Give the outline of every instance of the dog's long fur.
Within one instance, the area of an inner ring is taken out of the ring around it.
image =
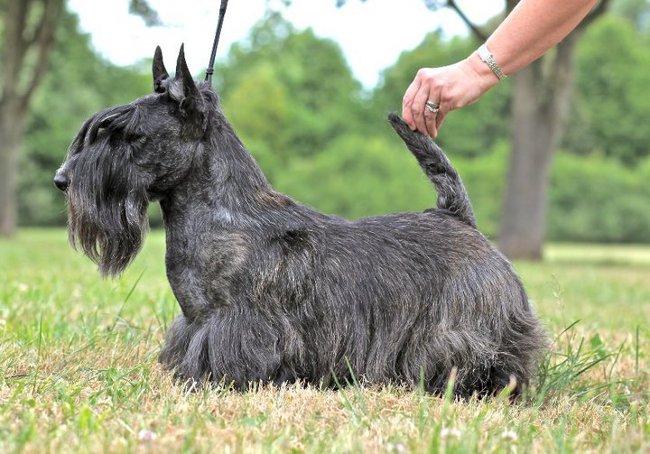
[[[304,382],[326,385],[345,382],[353,374],[369,383],[421,385],[433,392],[443,391],[454,368],[456,372],[454,391],[459,396],[495,393],[515,379],[517,391],[530,380],[546,339],[521,284],[509,262],[477,231],[471,205],[459,176],[440,149],[429,138],[411,130],[394,114],[388,118],[438,190],[438,208],[422,213],[403,213],[351,221],[319,213],[273,190],[224,117],[211,86],[193,82],[181,49],[175,78],[168,77],[158,48],[153,62],[155,92],[126,105],[99,112],[83,125],[57,175],[67,186],[70,237],[108,276],[120,273],[138,252],[147,226],[146,207],[150,201],[160,201],[166,230],[166,264],[168,278],[182,312],[169,331],[159,360],[185,382],[222,381],[243,390],[252,382]]]

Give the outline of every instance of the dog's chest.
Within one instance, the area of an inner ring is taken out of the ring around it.
[[[186,316],[211,309],[215,309],[229,304],[232,284],[240,270],[247,254],[246,243],[241,234],[230,232],[221,231],[212,233],[201,233],[193,235],[184,235],[181,239],[172,234],[167,236],[166,266],[167,276],[174,294]]]

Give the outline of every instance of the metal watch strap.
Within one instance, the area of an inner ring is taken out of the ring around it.
[[[486,64],[499,80],[505,79],[507,76],[495,61],[494,56],[490,52],[485,44],[482,44],[478,49],[478,54],[482,61]]]

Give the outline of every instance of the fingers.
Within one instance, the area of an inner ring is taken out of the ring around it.
[[[402,115],[406,123],[410,126],[412,130],[417,130],[434,138],[438,135],[439,128],[442,123],[438,118],[442,112],[443,106],[440,106],[442,95],[442,86],[437,82],[434,70],[425,68],[418,71],[413,81],[409,86],[403,98]],[[439,112],[434,112],[426,107],[427,102],[432,102],[439,106]],[[441,115],[443,119],[445,114]]]
[[[403,97],[403,117],[410,127],[435,138],[438,134],[449,112],[473,103],[488,89],[493,85],[487,84],[483,81],[481,73],[474,68],[476,58],[469,58],[453,64],[437,68],[423,68],[417,71],[416,76]],[[439,106],[439,111],[435,113],[425,108],[427,101],[435,103]],[[492,74],[490,80],[494,79]]]
[[[422,132],[433,138],[437,137],[439,126],[438,128],[437,118],[440,113],[439,109],[437,112],[433,112],[425,105],[423,113],[423,118],[424,116],[426,130]]]
[[[422,85],[415,97],[411,107],[411,115],[414,121],[417,130],[433,138],[437,137],[441,122],[438,120],[443,114],[441,102],[441,92],[434,95],[431,90],[426,90],[424,85]]]
[[[430,98],[429,93],[429,88],[427,85],[421,84],[419,89],[415,96],[411,105],[411,114],[417,130],[425,134],[428,134],[427,124],[427,120],[425,117],[425,109],[429,114],[433,114],[425,107]]]
[[[416,77],[407,89],[403,98],[403,102],[402,117],[407,124],[414,130],[415,128],[415,123],[412,115],[411,108],[415,95],[418,91],[420,87],[420,80],[416,75]]]

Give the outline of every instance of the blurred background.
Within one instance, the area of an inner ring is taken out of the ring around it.
[[[401,110],[402,95],[419,68],[447,65],[468,56],[518,1],[347,0],[230,1],[213,81],[229,119],[276,189],[320,210],[352,218],[428,208],[435,204],[435,192],[386,122],[387,112]],[[463,178],[475,208],[480,229],[513,258],[541,258],[544,241],[619,243],[650,243],[650,0],[613,0],[600,2],[581,26],[556,49],[525,70],[496,87],[473,106],[450,114],[438,139]],[[128,102],[151,91],[150,57],[159,43],[171,69],[180,45],[184,41],[190,67],[201,80],[208,59],[220,1],[124,0],[104,3],[87,0],[0,0],[0,236],[11,236],[21,227],[65,226],[65,199],[53,186],[52,177],[83,120],[102,108]],[[151,213],[152,226],[161,226],[156,208]]]

